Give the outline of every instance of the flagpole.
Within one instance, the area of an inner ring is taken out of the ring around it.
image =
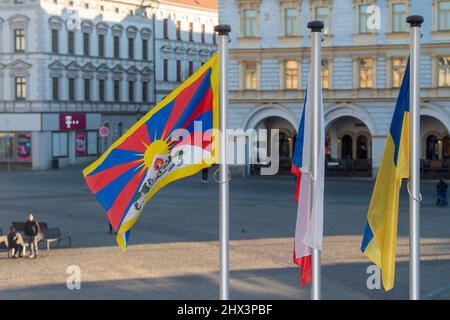
[[[310,21],[307,26],[311,31],[312,44],[311,47],[311,62],[310,66],[312,71],[312,88],[308,88],[311,93],[313,109],[313,126],[312,161],[312,173],[314,178],[318,177],[319,167],[320,139],[320,109],[321,87],[321,52],[322,30],[324,26],[323,22],[319,21]],[[311,300],[321,300],[321,254],[319,250],[312,248],[312,275]]]
[[[409,268],[410,296],[410,300],[420,300],[420,203],[421,199],[420,190],[420,150],[421,146],[420,141],[420,95],[419,80],[420,58],[420,40],[421,34],[420,29],[424,19],[422,16],[415,15],[409,16],[406,20],[410,25],[410,116],[410,169],[409,190],[410,200],[409,198],[410,218],[410,263]]]
[[[219,175],[219,204],[220,226],[220,300],[229,300],[229,170],[226,159],[226,142],[227,137],[226,133],[227,125],[227,109],[228,99],[227,78],[226,69],[227,71],[228,48],[229,33],[231,32],[231,26],[223,24],[215,27],[215,31],[218,32],[219,37],[220,79],[219,77],[220,89],[220,152]]]

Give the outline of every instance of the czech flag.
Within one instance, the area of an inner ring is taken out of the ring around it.
[[[381,165],[377,177],[368,212],[367,223],[365,230],[361,247],[361,251],[374,263],[382,270],[382,280],[384,289],[387,291],[393,288],[394,284],[398,216],[399,196],[402,180],[409,178],[409,112],[410,108],[409,103],[410,99],[409,86],[409,60],[408,60],[390,128],[386,143]]]
[[[173,181],[192,175],[217,162],[219,117],[219,60],[217,52],[209,61],[150,111],[120,138],[96,161],[86,168],[83,172],[87,184],[105,209],[111,225],[117,233],[117,242],[123,251],[128,245],[130,230],[141,213],[145,205],[157,191]]]
[[[322,250],[323,234],[323,214],[324,192],[325,145],[325,136],[324,119],[322,98],[320,89],[319,117],[320,121],[319,152],[317,160],[318,166],[316,176],[313,176],[312,168],[313,164],[313,152],[312,148],[313,142],[313,104],[311,99],[308,99],[308,89],[305,98],[304,107],[300,122],[294,153],[293,162],[291,171],[297,178],[297,184],[295,198],[298,205],[295,235],[294,255],[293,256],[294,263],[301,267],[301,284],[305,285],[311,282],[311,249]],[[308,88],[312,88],[312,78],[310,73]]]

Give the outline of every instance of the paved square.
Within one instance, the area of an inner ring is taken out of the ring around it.
[[[199,175],[176,182],[159,192],[146,208],[133,230],[128,251],[124,253],[116,246],[114,236],[108,235],[108,224],[101,206],[89,192],[83,181],[80,166],[67,169],[42,172],[0,172],[0,226],[5,231],[11,222],[25,220],[27,212],[33,212],[39,221],[48,223],[49,227],[60,227],[63,233],[73,236],[73,248],[42,250],[40,259],[7,259],[6,252],[0,252],[0,299],[218,299],[218,267],[219,263],[217,185],[213,182],[202,184]],[[309,299],[309,287],[302,288],[298,283],[299,271],[292,263],[293,238],[296,209],[293,199],[295,184],[293,177],[254,177],[246,179],[234,177],[230,184],[231,294],[232,299]],[[368,261],[360,252],[359,248],[373,185],[371,180],[326,180],[325,237],[322,272],[323,280],[322,291],[324,299],[408,299],[408,218],[406,189],[402,190],[399,226],[399,246],[395,288],[389,294],[379,290],[368,290],[366,286]],[[422,298],[450,299],[450,209],[435,208],[435,182],[423,182],[422,187],[422,284]],[[81,290],[66,289],[67,269],[71,264],[81,267]]]

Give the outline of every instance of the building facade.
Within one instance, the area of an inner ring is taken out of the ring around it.
[[[97,157],[174,87],[186,78],[191,60],[195,69],[215,51],[211,26],[217,22],[217,9],[207,0],[134,1],[26,0],[4,0],[0,5],[0,167],[8,165],[45,169],[51,167],[52,161],[57,160],[60,166],[91,161]],[[175,23],[175,18],[184,21],[179,28],[183,36],[177,47],[185,47],[185,55],[167,51],[164,47],[164,27]],[[176,69],[177,61],[173,57],[183,60],[180,71]],[[191,39],[190,26],[197,32]],[[177,71],[184,76],[177,78]]]
[[[232,28],[228,74],[230,95],[230,127],[247,130],[262,128],[280,130],[279,150],[282,169],[289,170],[298,125],[308,79],[311,39],[307,24],[310,20],[321,20],[325,23],[324,38],[322,45],[322,78],[326,129],[327,175],[370,176],[379,167],[385,141],[409,52],[409,27],[404,19],[411,14],[419,14],[424,16],[420,73],[421,97],[421,120],[422,170],[425,177],[449,176],[450,138],[450,1],[434,0],[220,0],[219,5],[220,22],[230,24]]]

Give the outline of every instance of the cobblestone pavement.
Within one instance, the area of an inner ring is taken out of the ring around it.
[[[147,206],[133,230],[128,251],[124,253],[116,246],[114,236],[108,235],[108,224],[101,206],[89,192],[83,181],[80,166],[55,171],[35,172],[24,171],[0,172],[0,226],[5,230],[11,222],[25,220],[27,212],[33,212],[39,221],[48,223],[49,227],[60,227],[63,233],[72,236],[73,247],[43,250],[39,259],[7,259],[6,252],[0,252],[0,299],[218,299],[218,228],[217,185],[213,182],[202,184],[199,175],[176,182],[159,192]],[[232,299],[309,299],[309,287],[302,288],[298,282],[298,269],[291,263],[296,209],[293,202],[294,180],[290,177],[254,177],[246,179],[233,178],[231,182],[230,208],[231,294]],[[379,290],[368,290],[366,285],[368,261],[360,252],[359,248],[374,181],[361,179],[347,180],[326,180],[325,213],[325,238],[322,262],[322,294],[324,299],[408,299],[408,232],[407,191],[402,190],[399,226],[398,258],[395,288],[389,293]],[[429,299],[450,299],[450,209],[435,208],[435,182],[424,182],[422,186],[423,199],[421,225],[422,279],[422,296]],[[81,290],[67,290],[67,266],[78,265],[81,270]]]

